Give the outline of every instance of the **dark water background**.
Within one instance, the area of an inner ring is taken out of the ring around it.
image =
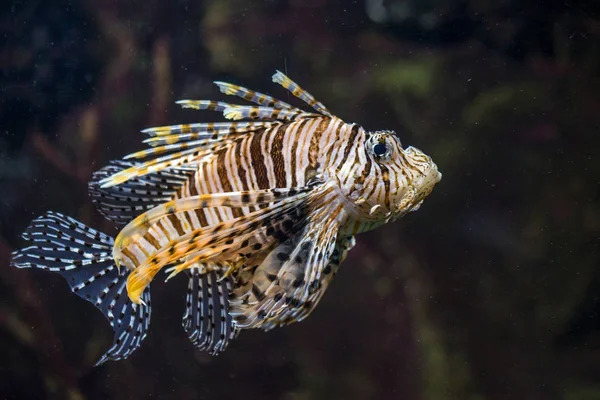
[[[471,399],[600,399],[600,274],[598,258],[600,229],[600,15],[597,1],[481,0],[375,0],[189,1],[7,1],[0,8],[0,398],[137,399]],[[94,170],[141,147],[139,129],[160,124],[214,120],[215,114],[179,110],[173,101],[183,98],[224,98],[210,82],[223,79],[288,99],[288,94],[269,80],[275,69],[282,69],[342,118],[370,129],[395,129],[404,141],[432,155],[445,176],[418,213],[362,236],[314,314],[302,323],[268,332],[246,331],[217,359],[194,350],[181,327],[186,280],[182,275],[167,284],[154,284],[152,328],[142,347],[127,360],[91,368],[112,341],[111,329],[97,309],[73,294],[59,275],[7,267],[11,250],[23,245],[18,235],[32,219],[49,209],[65,213],[108,233],[116,232],[92,207],[85,186]]]

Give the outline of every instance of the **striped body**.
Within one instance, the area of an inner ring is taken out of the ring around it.
[[[348,142],[360,128],[356,125],[346,124],[338,118],[315,117],[271,128],[243,136],[235,144],[212,155],[200,165],[191,179],[183,185],[173,198],[183,198],[205,193],[221,193],[304,186],[308,180],[323,172],[323,166],[331,164],[331,148],[341,142]],[[231,220],[257,210],[258,206],[237,208],[223,207],[201,208],[190,211],[172,214],[162,218],[139,240],[130,244],[124,252],[133,256],[124,258],[124,265],[134,270],[139,264],[139,260],[143,260],[167,244],[172,239],[200,228]]]
[[[321,116],[302,119],[242,136],[233,145],[213,154],[202,162],[191,179],[183,185],[173,198],[182,198],[207,193],[224,193],[265,189],[304,186],[310,178],[321,175],[334,181],[345,214],[340,231],[349,236],[371,230],[389,221],[401,203],[393,199],[404,199],[409,185],[427,174],[426,167],[432,161],[429,157],[409,147],[404,154],[398,142],[398,164],[382,165],[372,161],[364,149],[368,134],[363,128],[355,124],[347,124],[338,118]],[[225,207],[201,208],[190,211],[166,215],[139,240],[130,244],[125,251],[124,265],[133,270],[146,258],[169,243],[172,239],[204,227],[235,219],[256,210],[258,206],[237,208]],[[370,211],[379,204],[375,214]],[[436,170],[430,171],[437,177]]]

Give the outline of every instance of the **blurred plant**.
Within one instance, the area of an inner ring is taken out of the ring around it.
[[[10,145],[12,149],[17,149],[23,144],[31,127],[35,126],[46,135],[54,134],[59,119],[70,112],[72,108],[89,100],[93,94],[93,90],[103,63],[96,53],[98,49],[96,43],[98,32],[89,16],[79,3],[65,0],[61,0],[50,3],[43,1],[22,1],[3,2],[0,12],[0,79],[3,83],[0,93],[0,123],[4,145]]]

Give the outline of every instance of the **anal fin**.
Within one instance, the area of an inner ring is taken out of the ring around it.
[[[183,326],[193,344],[200,350],[209,352],[213,356],[225,350],[230,342],[239,334],[239,329],[234,325],[233,320],[229,313],[229,298],[233,285],[233,280],[231,276],[223,277],[224,272],[211,266],[206,267],[199,265],[188,270],[190,276],[186,300],[186,309],[183,319]]]

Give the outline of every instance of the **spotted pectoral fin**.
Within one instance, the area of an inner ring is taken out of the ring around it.
[[[326,269],[335,253],[337,235],[343,211],[340,205],[331,205],[326,202],[324,206],[316,210],[304,228],[272,250],[255,271],[250,281],[244,286],[236,289],[232,303],[232,314],[240,327],[260,327],[267,328],[288,323],[298,318],[304,308],[313,308],[328,284],[322,285],[330,271]]]
[[[301,201],[308,196],[310,192],[314,190],[315,185],[303,187],[289,188],[280,188],[261,190],[207,194],[197,195],[165,202],[138,216],[121,230],[115,241],[116,256],[118,257],[119,251],[141,237],[160,219],[173,214],[199,209],[217,207],[227,207],[234,208],[260,206],[271,203],[276,204],[281,202],[290,203]]]
[[[229,313],[229,295],[232,291],[233,281],[232,276],[224,276],[224,270],[210,265],[197,265],[187,270],[190,276],[186,300],[186,309],[183,318],[183,326],[193,344],[199,349],[214,355],[225,350],[231,340],[239,335],[239,329],[234,326],[232,318]]]
[[[276,201],[265,203],[265,207],[246,215],[214,225],[197,229],[176,238],[150,256],[133,271],[128,280],[128,293],[133,302],[139,301],[139,296],[160,269],[169,264],[174,263],[178,264],[177,271],[189,268],[198,263],[204,263],[217,258],[221,261],[237,262],[259,251],[263,252],[283,242],[300,230],[308,220],[307,215],[313,198],[320,195],[322,184],[316,182],[314,185],[294,192],[289,189],[280,189],[287,192],[287,196],[283,196]],[[139,234],[133,230],[127,232],[120,243],[115,241],[114,259],[122,258],[120,249]]]
[[[346,257],[348,252],[355,244],[355,240],[353,236],[351,237],[343,237],[338,240],[335,246],[329,262],[321,272],[317,280],[312,282],[312,284],[309,288],[309,298],[301,304],[301,307],[298,307],[287,315],[281,319],[281,323],[286,324],[302,320],[309,316],[321,299],[326,290],[337,273],[339,267]],[[270,326],[264,326],[268,329],[275,324]]]

